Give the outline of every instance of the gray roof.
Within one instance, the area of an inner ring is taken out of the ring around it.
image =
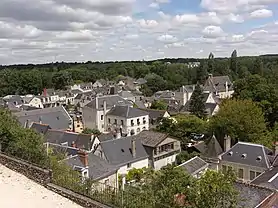
[[[205,108],[206,112],[208,115],[212,115],[212,113],[213,113],[215,109],[218,105],[217,103],[205,103]]]
[[[274,167],[269,170],[268,170],[262,174],[250,183],[258,185],[272,189],[278,190],[278,167]]]
[[[182,92],[193,92],[195,88],[195,85],[185,85],[181,87],[180,90]]]
[[[48,143],[48,148],[50,148],[53,152],[55,154],[61,154],[66,157],[74,156],[78,154],[78,151],[79,149],[67,146],[64,146],[56,144]]]
[[[239,196],[240,198],[239,203],[237,207],[240,208],[244,207],[245,208],[254,208],[262,202],[274,192],[274,191],[269,189],[253,185],[241,183],[236,183],[235,186],[238,192],[239,192]]]
[[[45,135],[45,142],[54,143],[52,144],[57,144],[62,145],[60,144],[68,142],[68,146],[71,146],[74,142],[76,146],[77,147],[82,149],[91,150],[94,139],[95,139],[94,136],[89,135],[87,134],[80,134],[72,132],[62,131],[50,129],[47,132]],[[93,140],[92,139],[93,136]]]
[[[47,134],[45,133],[50,129],[52,128],[48,125],[37,123],[33,122],[30,128],[34,130],[39,133],[43,134]]]
[[[118,169],[118,168],[112,165],[111,165],[104,160],[97,156],[92,153],[89,153],[88,156],[89,176],[91,179],[95,180],[99,180],[103,178],[107,177],[115,173]],[[72,167],[76,166],[85,168],[78,155],[75,156],[70,158],[69,157],[66,161],[65,159],[66,164],[70,165]]]
[[[222,155],[222,160],[235,163],[244,164],[251,166],[263,168],[269,168],[270,166],[270,162],[267,155],[269,155],[272,151],[262,145],[243,142],[239,142],[236,144],[229,150]]]
[[[144,146],[155,147],[167,138],[168,138],[168,134],[163,133],[154,131],[150,131],[144,130],[135,136],[133,136],[140,140]]]
[[[103,109],[104,100],[105,102],[106,100],[107,109],[111,109],[113,106],[120,105],[128,105],[132,106],[132,103],[131,103],[118,95],[105,95],[107,96],[97,97],[85,106],[87,107],[95,109]],[[96,105],[97,104],[99,105]]]
[[[24,102],[23,98],[18,95],[11,95],[13,96],[8,96],[7,98],[7,96],[3,98],[4,101],[10,103],[12,103],[16,105],[20,105],[24,103]]]
[[[118,93],[121,97],[126,98],[134,98],[135,96],[129,91],[122,91]]]
[[[138,79],[134,82],[140,85],[146,84],[147,82],[147,80],[143,78],[140,78]]]
[[[112,132],[108,133],[101,133],[98,137],[99,141],[101,142],[110,140],[115,139],[116,135]]]
[[[72,120],[68,113],[67,114],[66,110],[61,106],[58,107],[41,109],[29,111],[24,111],[13,113],[17,117],[19,122],[20,122],[23,126],[28,119],[29,121],[30,122],[35,122],[45,124],[47,124],[53,129],[67,130],[71,124]]]
[[[189,174],[196,174],[196,173],[201,171],[207,168],[208,167],[208,163],[207,163],[202,159],[200,157],[196,156],[197,157],[192,158],[189,160],[178,166],[181,167],[186,170]]]
[[[233,90],[233,85],[229,77],[227,76],[217,76],[215,77],[209,77],[206,82],[204,86],[204,90],[206,91],[215,92],[225,92],[226,90],[226,82],[228,85],[228,89],[229,91]]]
[[[121,117],[128,118],[133,118],[137,117],[146,116],[148,115],[148,112],[145,111],[137,108],[135,108],[128,106],[116,106],[114,107],[106,114],[109,115]]]
[[[201,153],[201,156],[209,158],[217,158],[222,152],[223,154],[223,150],[215,136],[214,134],[210,139],[204,142],[201,142],[193,146]]]
[[[146,107],[144,103],[144,101],[140,100],[135,100],[134,104],[139,108],[142,109],[146,109]]]
[[[135,139],[136,151],[136,157],[133,157],[132,152],[131,144],[134,137],[127,137],[123,138],[105,141],[100,143],[103,152],[107,160],[110,164],[117,165],[124,165],[128,163],[135,162],[144,159],[148,158],[148,155],[145,150],[140,140],[139,139]]]
[[[160,110],[152,109],[145,108],[147,109],[143,109],[141,110],[145,111],[149,113],[149,118],[153,120],[157,120],[158,119],[163,118],[164,114],[168,111],[164,110]]]
[[[75,89],[70,91],[74,94],[79,94],[84,92],[79,89]]]
[[[42,109],[37,107],[36,107],[23,104],[23,105],[20,106],[20,110],[21,109],[25,111],[29,111],[33,110]]]

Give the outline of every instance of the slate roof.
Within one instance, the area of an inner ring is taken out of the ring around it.
[[[149,131],[145,130],[133,137],[135,137],[141,141],[144,146],[155,147],[163,141],[168,137],[168,134],[163,133],[154,131]]]
[[[151,109],[145,108],[147,109],[140,109],[149,113],[149,118],[153,120],[157,120],[158,119],[163,118],[164,114],[168,111],[164,110],[161,110]]]
[[[182,92],[193,92],[195,88],[195,85],[185,85],[181,87],[180,90]]]
[[[143,101],[141,100],[135,100],[134,104],[139,108],[142,109],[147,109]]]
[[[239,193],[239,198],[240,196],[239,204],[236,206],[239,208],[243,208],[241,207],[248,208],[254,208],[256,207],[267,198],[273,194],[274,192],[275,191],[265,188],[248,184],[240,183],[239,182],[235,184],[235,187]]]
[[[193,146],[202,154],[200,155],[208,158],[217,158],[222,152],[223,154],[223,150],[221,146],[215,136],[214,134],[209,140],[202,142],[199,143]]]
[[[70,146],[74,143],[73,142],[75,143],[77,148],[85,149],[87,150],[91,150],[94,139],[94,137],[90,135],[88,134],[80,134],[72,132],[62,131],[50,129],[47,132],[45,135],[45,142],[54,143],[52,144],[57,144],[62,145],[60,144],[68,142],[68,146]]]
[[[206,113],[209,115],[213,115],[212,114],[216,108],[218,104],[216,103],[206,103],[205,106]]]
[[[187,161],[182,164],[179,165],[179,167],[182,167],[187,172],[190,174],[195,174],[207,168],[208,167],[208,163],[207,163],[202,159],[200,157],[196,156],[197,157],[191,158],[191,159]]]
[[[229,150],[222,155],[222,160],[235,163],[244,164],[256,167],[265,168],[269,168],[271,164],[268,158],[268,156],[272,151],[262,145],[250,143],[243,142],[239,142],[236,144]]]
[[[70,91],[74,94],[79,94],[84,92],[79,89],[74,89]]]
[[[110,140],[115,139],[116,135],[112,132],[108,133],[101,133],[98,137],[99,141],[102,142]]]
[[[140,78],[138,79],[134,82],[140,85],[146,84],[147,82],[147,80],[143,78]]]
[[[128,106],[114,106],[116,107],[112,107],[112,109],[106,114],[109,115],[121,117],[128,118],[134,118],[136,117],[147,116],[148,114],[149,113],[145,111],[137,108],[135,108]]]
[[[139,139],[135,139],[136,151],[136,157],[133,157],[131,149],[132,139],[133,141],[134,137],[127,137],[123,138],[105,141],[100,143],[100,145],[105,156],[109,164],[118,165],[125,165],[125,164],[134,162],[148,158],[148,155],[145,150],[140,140]]]
[[[16,105],[22,105],[24,102],[23,98],[18,95],[10,95],[12,96],[7,96],[3,98],[4,101],[10,103],[12,103]]]
[[[36,107],[23,104],[23,105],[20,106],[20,110],[21,109],[25,111],[29,111],[33,110],[42,109],[37,107]]]
[[[56,144],[48,143],[48,148],[50,148],[53,152],[55,154],[61,154],[66,157],[74,156],[78,154],[78,151],[79,149],[67,146],[64,146]]]
[[[17,117],[19,122],[23,125],[24,125],[26,121],[39,123],[48,124],[52,129],[67,130],[72,122],[72,120],[68,113],[67,114],[66,110],[61,106],[52,108],[37,109],[39,110],[24,111],[13,113]]]
[[[97,97],[86,105],[86,107],[92,108],[95,109],[103,109],[104,100],[105,102],[106,100],[107,109],[111,109],[113,106],[120,105],[128,105],[132,106],[132,103],[131,103],[118,95],[105,95],[107,96]],[[97,104],[99,105],[96,105]]]
[[[266,171],[256,178],[250,183],[257,185],[258,185],[272,189],[278,190],[278,167],[274,167],[269,170]]]
[[[229,91],[233,90],[233,85],[229,77],[227,76],[217,76],[213,77],[209,77],[206,81],[205,85],[204,86],[204,91],[217,92],[225,92],[226,90],[226,83],[227,81]]]
[[[33,122],[30,128],[34,130],[39,133],[43,134],[47,134],[45,133],[50,129],[52,128],[48,125],[37,123]]]
[[[129,91],[122,91],[118,93],[121,97],[126,98],[134,98],[135,96]]]
[[[112,165],[111,165],[104,160],[97,156],[92,153],[89,153],[88,155],[89,177],[94,180],[99,180],[109,176],[115,173],[118,169],[118,168]],[[85,168],[78,155],[74,156],[65,160],[66,164],[70,165],[72,167],[76,166]]]

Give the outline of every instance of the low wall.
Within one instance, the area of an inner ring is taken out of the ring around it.
[[[51,183],[48,183],[46,187],[50,190],[75,202],[76,203],[86,208],[111,208],[111,207],[104,205],[89,198],[82,195],[76,193],[68,189],[66,189]]]
[[[49,170],[43,169],[29,163],[6,155],[2,153],[0,153],[0,164],[1,164],[9,168],[10,169],[22,174],[34,181],[35,181],[43,185],[45,185],[51,182],[51,171]]]

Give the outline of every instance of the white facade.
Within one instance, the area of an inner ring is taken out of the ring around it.
[[[127,136],[135,135],[139,133],[144,130],[149,130],[149,115],[146,114],[145,116],[136,117],[132,118],[128,118],[115,116],[109,115],[106,116],[107,128],[108,132],[110,130],[121,128],[123,133],[127,134]]]
[[[176,154],[169,156],[156,161],[154,161],[154,168],[155,170],[159,170],[163,167],[167,166],[168,164],[172,164],[176,162],[176,156],[179,154]]]
[[[43,104],[40,98],[35,97],[33,98],[32,98],[30,102],[27,104],[30,106],[39,108],[43,108]]]
[[[234,90],[230,91],[226,90],[228,91],[222,92],[218,92],[218,94],[219,98],[223,99],[227,98],[231,98],[234,92]]]
[[[143,159],[136,162],[131,163],[121,166],[119,170],[118,171],[119,174],[127,174],[131,169],[135,168],[137,169],[148,168],[148,164],[149,164],[148,158],[144,159]]]

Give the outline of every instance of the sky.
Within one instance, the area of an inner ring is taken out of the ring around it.
[[[207,57],[210,52],[214,53],[215,57],[228,57],[235,48],[239,55],[256,55],[270,53],[278,53],[278,0],[0,0],[0,64],[11,64],[40,63],[62,61],[70,62],[93,61],[136,60],[148,60],[168,57],[172,58],[179,57],[187,58],[192,57]]]

